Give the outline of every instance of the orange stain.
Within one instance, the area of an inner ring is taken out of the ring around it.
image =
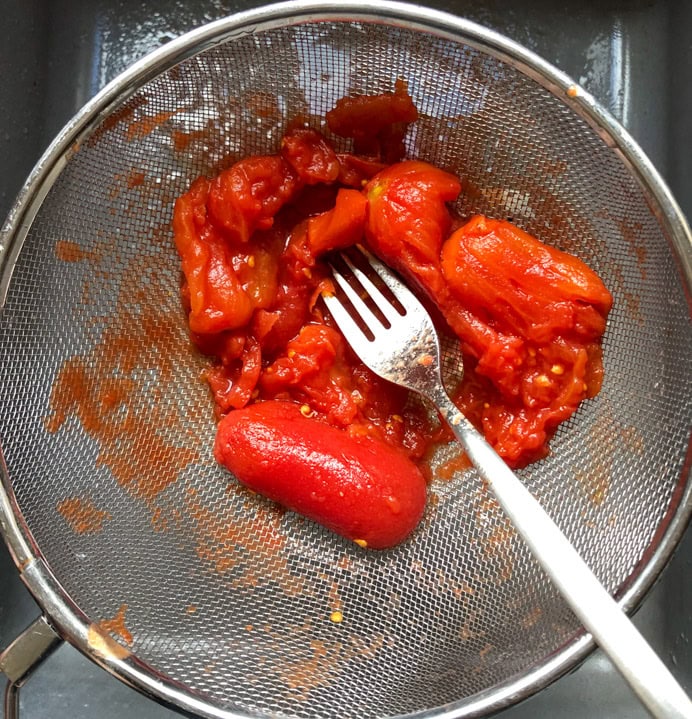
[[[125,616],[128,608],[128,604],[122,604],[116,614],[113,618],[105,619],[98,623],[98,626],[103,632],[112,634],[116,636],[129,646],[132,646],[133,640],[133,636],[126,626],[125,621]]]
[[[137,139],[141,139],[152,133],[158,127],[172,117],[176,111],[163,111],[151,116],[144,116],[129,123],[126,136],[128,141]]]
[[[57,510],[63,517],[77,534],[95,534],[102,530],[104,522],[112,518],[111,514],[104,510],[100,510],[96,508],[91,499],[83,500],[77,497],[73,497],[64,500],[58,503]]]

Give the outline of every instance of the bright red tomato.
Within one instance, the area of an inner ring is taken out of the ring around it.
[[[381,440],[370,437],[353,438],[344,431],[303,416],[298,406],[290,402],[264,402],[230,413],[220,422],[215,443],[215,458],[225,466],[245,485],[290,509],[316,521],[339,534],[375,549],[392,547],[405,539],[417,525],[424,511],[426,498],[426,482],[418,468],[402,453]]]

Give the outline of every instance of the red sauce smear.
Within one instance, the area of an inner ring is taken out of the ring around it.
[[[174,340],[179,329],[178,318],[159,311],[158,305],[148,300],[148,293],[166,292],[163,281],[156,272],[159,260],[155,257],[139,256],[124,272],[115,313],[107,319],[100,339],[90,352],[66,360],[55,377],[50,396],[51,414],[45,420],[46,429],[54,434],[74,415],[86,433],[98,442],[97,464],[108,467],[118,483],[139,498],[151,503],[157,495],[176,480],[181,470],[199,459],[199,453],[189,446],[179,446],[170,437],[185,435],[186,417],[174,408],[158,400],[157,391],[170,386],[176,365],[190,350]],[[142,273],[151,268],[149,286],[141,286]],[[158,389],[151,390],[149,378],[153,372],[158,379]],[[134,352],[133,347],[146,347],[147,352]]]
[[[145,179],[145,174],[143,171],[137,170],[133,168],[130,172],[127,177],[126,182],[128,188],[132,188],[140,186],[144,183]]]
[[[248,157],[213,178],[199,178],[175,204],[173,228],[184,277],[182,295],[194,344],[215,360],[205,374],[220,418],[215,454],[246,485],[366,546],[383,547],[398,543],[414,529],[422,513],[425,494],[413,489],[429,472],[425,459],[441,434],[407,392],[380,379],[361,364],[316,299],[331,283],[322,255],[362,242],[406,277],[434,308],[442,331],[457,335],[467,370],[454,400],[511,466],[518,467],[545,456],[557,425],[572,415],[582,400],[599,392],[603,373],[600,342],[613,298],[596,274],[576,257],[547,246],[510,223],[479,216],[464,220],[449,210],[462,188],[460,179],[423,161],[402,161],[406,128],[418,115],[402,81],[392,93],[341,99],[326,116],[330,132],[353,139],[356,154],[338,154],[324,135],[299,123],[288,129],[278,154]],[[376,458],[393,451],[401,457],[402,482],[392,488],[390,511],[384,513],[381,492],[386,460],[363,461],[356,473],[341,460],[363,455],[365,444]],[[311,445],[327,468],[324,476],[309,469]],[[281,442],[281,429],[290,427],[291,442]]]
[[[174,130],[171,135],[173,142],[174,150],[181,152],[187,149],[191,142],[204,138],[204,131],[200,130],[196,131],[186,132]]]
[[[92,500],[73,497],[64,500],[58,503],[57,510],[69,524],[75,533],[80,534],[95,534],[102,530],[104,522],[111,519],[112,515],[107,511],[97,509]]]
[[[57,258],[62,261],[73,263],[94,259],[94,252],[89,250],[85,250],[82,246],[75,242],[66,240],[58,240],[55,245],[55,253]]]
[[[110,633],[121,639],[127,645],[132,647],[133,639],[133,635],[126,626],[125,621],[125,617],[128,605],[123,603],[114,617],[110,618],[104,619],[98,623],[98,627],[105,633]]]
[[[145,137],[153,132],[157,128],[173,116],[176,111],[162,111],[151,116],[143,116],[139,119],[133,120],[128,124],[126,134],[127,140],[131,141]]]

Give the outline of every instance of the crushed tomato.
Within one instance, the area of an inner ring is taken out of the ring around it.
[[[353,438],[370,438],[384,442],[423,468],[432,442],[440,437],[424,410],[410,401],[407,392],[380,379],[361,364],[316,299],[330,281],[321,255],[362,242],[407,278],[439,311],[445,330],[459,339],[466,367],[464,378],[453,397],[458,405],[511,466],[518,467],[544,456],[557,425],[572,415],[582,400],[598,394],[603,374],[600,342],[613,298],[597,275],[579,259],[542,243],[509,222],[478,216],[463,221],[448,208],[462,190],[460,179],[423,161],[401,160],[406,127],[418,117],[404,84],[398,82],[394,92],[340,100],[326,118],[331,133],[353,139],[355,154],[338,154],[329,140],[317,130],[298,125],[288,129],[277,154],[243,159],[212,179],[200,178],[176,201],[173,223],[175,242],[182,261],[184,298],[192,337],[201,351],[215,358],[206,375],[220,417],[251,404],[275,400],[307,407],[307,417],[340,429]]]

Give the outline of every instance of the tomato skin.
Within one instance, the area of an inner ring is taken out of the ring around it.
[[[369,241],[376,251],[389,255],[400,255],[399,265],[417,266],[424,262],[437,261],[442,244],[451,226],[451,219],[446,203],[455,200],[462,188],[458,178],[423,161],[404,161],[393,165],[374,176],[364,188],[369,205],[366,233]]]
[[[419,469],[400,452],[379,440],[367,437],[353,438],[343,431],[302,415],[294,403],[272,401],[256,404],[230,413],[219,423],[214,449],[216,459],[234,474],[241,483],[288,508],[303,515],[352,540],[363,540],[369,548],[384,549],[400,543],[413,531],[422,516],[426,500],[426,483]]]
[[[510,222],[476,216],[452,235],[444,245],[441,258],[443,274],[453,293],[462,303],[493,324],[533,342],[544,344],[567,331],[592,340],[601,336],[605,328],[605,318],[612,304],[612,297],[598,276],[578,258],[542,243]]]

